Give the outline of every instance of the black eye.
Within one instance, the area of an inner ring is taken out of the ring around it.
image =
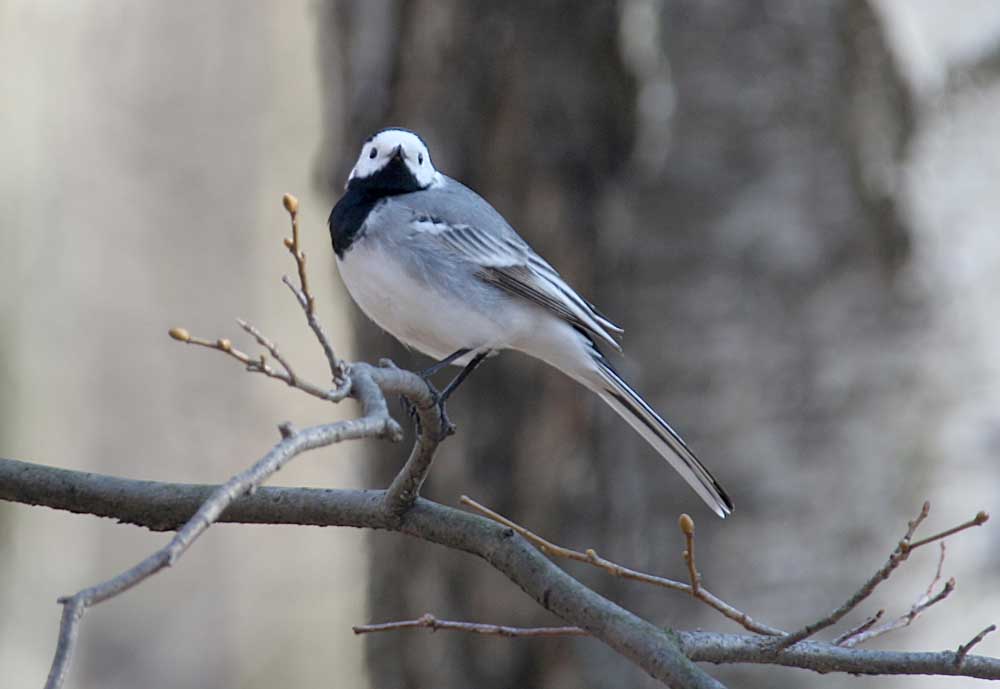
[[[370,151],[369,158],[372,159],[376,158],[378,154],[377,148],[373,147]]]
[[[418,164],[422,165],[424,159],[422,153],[419,153],[418,156]]]

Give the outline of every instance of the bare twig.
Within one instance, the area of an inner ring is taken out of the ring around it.
[[[184,343],[204,347],[222,352],[243,364],[248,371],[261,374],[282,381],[291,386],[319,399],[336,403],[351,395],[350,380],[334,389],[325,389],[295,375],[283,357],[277,355],[277,347],[254,327],[241,319],[237,322],[275,357],[284,370],[278,370],[269,365],[266,356],[252,357],[233,346],[232,342],[225,338],[210,340],[191,335],[186,329],[177,327],[170,329],[169,334],[172,338]]]
[[[978,644],[989,634],[995,631],[997,627],[994,623],[985,628],[969,641],[958,648],[956,652],[954,663],[957,668],[961,668],[964,664],[967,657],[972,648]]]
[[[985,523],[989,516],[984,512],[980,512],[971,520],[959,526],[916,542],[912,542],[913,534],[930,513],[930,502],[924,502],[920,512],[914,519],[908,522],[908,527],[904,535],[883,566],[878,570],[849,598],[841,605],[826,616],[791,633],[772,643],[775,652],[785,649],[825,628],[834,625],[863,601],[869,597],[878,585],[890,577],[897,567],[905,561],[914,550],[953,533]],[[859,643],[862,638],[869,638],[874,629],[852,638],[851,643]],[[905,619],[910,613],[906,614],[900,620]]]
[[[984,511],[980,511],[971,519],[961,524],[915,542],[909,543],[908,549],[913,550],[933,542],[941,540],[947,537],[965,530],[985,524],[990,518],[988,513]]]
[[[926,595],[930,595],[933,589],[942,577],[943,572],[943,568],[947,550],[945,542],[941,541],[939,544],[939,554],[934,576],[933,577],[926,590]]]
[[[263,346],[282,367],[287,375],[287,381],[290,385],[295,386],[298,379],[287,359],[280,352],[276,344],[263,335],[255,326],[241,319],[237,319],[237,322],[243,330],[255,338],[259,345]]]
[[[298,219],[298,209],[299,203],[297,197],[286,193],[283,197],[283,204],[291,219],[292,239],[284,239],[284,243],[296,260],[300,285],[302,292],[308,298],[305,307],[307,315],[313,315],[315,311],[315,302],[309,290],[306,268],[306,255],[301,250]]]
[[[465,495],[461,495],[460,503],[499,523],[511,528],[538,548],[542,553],[592,564],[600,559],[594,550],[590,549],[585,553],[569,549],[552,543]],[[666,587],[676,590],[687,590],[686,586],[682,583],[664,579]],[[615,573],[619,576],[625,575]]]
[[[363,634],[419,628],[425,628],[434,631],[441,629],[495,636],[510,637],[544,637],[587,636],[588,632],[580,627],[572,626],[546,627],[523,627],[442,620],[428,613],[417,619],[356,626],[351,628],[355,634]]]
[[[688,570],[689,576],[691,595],[697,598],[700,591],[700,576],[697,570],[695,559],[694,542],[695,525],[692,518],[687,513],[682,513],[679,518],[679,527],[685,538],[685,549],[682,555]]]
[[[839,646],[852,647],[889,632],[909,625],[925,610],[946,598],[955,589],[955,581],[951,578],[939,592],[935,595],[934,590],[942,576],[946,552],[946,545],[942,540],[939,544],[939,555],[934,575],[924,592],[912,605],[909,611],[898,617],[883,623],[877,626],[871,625],[864,629],[859,630],[842,640],[835,641]]]
[[[833,641],[834,645],[840,646],[844,644],[854,637],[866,631],[879,622],[885,613],[885,609],[879,609],[876,613],[855,627],[843,633]]]
[[[301,249],[299,235],[298,212],[299,202],[292,194],[285,194],[283,198],[284,207],[290,216],[292,229],[292,238],[286,238],[283,243],[295,259],[299,278],[299,287],[296,287],[286,276],[281,279],[290,289],[303,308],[308,324],[322,347],[330,369],[333,381],[339,388],[348,386],[346,365],[336,355],[330,342],[315,313],[315,299],[309,289],[306,268],[306,255]]]
[[[925,500],[921,507],[921,510],[915,518],[907,523],[908,528],[907,529],[902,540],[904,542],[909,542],[912,538],[916,531],[922,523],[929,516],[930,508],[930,502]]]
[[[512,529],[534,545],[544,554],[583,562],[599,568],[615,576],[636,581],[671,590],[689,593],[749,631],[768,636],[778,636],[786,633],[778,629],[756,621],[748,615],[719,598],[700,585],[696,590],[688,584],[630,569],[601,557],[592,549],[582,552],[566,548],[552,543],[470,498],[462,495],[459,502],[487,517]]]
[[[911,607],[906,613],[855,635],[839,645],[848,648],[856,646],[887,633],[910,625],[924,611],[946,599],[955,590],[955,581],[952,577],[944,585],[938,593],[929,596],[924,594]]]

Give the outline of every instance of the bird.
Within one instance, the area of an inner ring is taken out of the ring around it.
[[[378,131],[366,140],[328,221],[339,273],[348,293],[368,318],[404,344],[438,361],[421,375],[427,376],[453,364],[464,368],[438,396],[442,402],[484,359],[505,350],[515,350],[546,362],[593,392],[638,432],[674,468],[717,515],[724,518],[734,510],[732,500],[679,434],[624,380],[601,351],[602,345],[621,352],[617,339],[624,331],[575,291],[544,258],[537,254],[492,205],[471,189],[435,169],[427,144],[417,133],[397,126]]]

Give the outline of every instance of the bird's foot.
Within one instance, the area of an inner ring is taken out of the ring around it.
[[[421,376],[428,387],[433,403],[438,409],[440,423],[436,440],[439,442],[456,433],[456,426],[451,422],[447,414],[446,403],[450,390],[446,389],[444,393],[439,392],[431,382],[428,377]]]
[[[437,402],[437,404],[440,416],[440,423],[438,441],[442,441],[446,438],[456,433],[456,426],[450,420],[448,416],[445,401],[446,400],[442,399]]]
[[[440,420],[437,439],[439,442],[456,433],[456,427],[450,420],[447,413],[446,405],[447,397],[438,391],[428,377],[421,375],[428,388],[432,402],[438,409]],[[405,395],[400,395],[400,403],[403,410],[413,422],[418,435],[423,431],[417,405]]]
[[[399,398],[400,407],[403,413],[409,417],[415,424],[419,425],[419,417],[416,406],[406,395],[400,395]]]

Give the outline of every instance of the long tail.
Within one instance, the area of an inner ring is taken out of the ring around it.
[[[586,382],[592,389],[643,437],[651,446],[671,464],[714,512],[723,518],[733,511],[733,503],[725,491],[708,470],[698,459],[677,432],[646,403],[637,392],[626,383],[603,357],[598,353],[593,359],[597,366],[597,374]]]

